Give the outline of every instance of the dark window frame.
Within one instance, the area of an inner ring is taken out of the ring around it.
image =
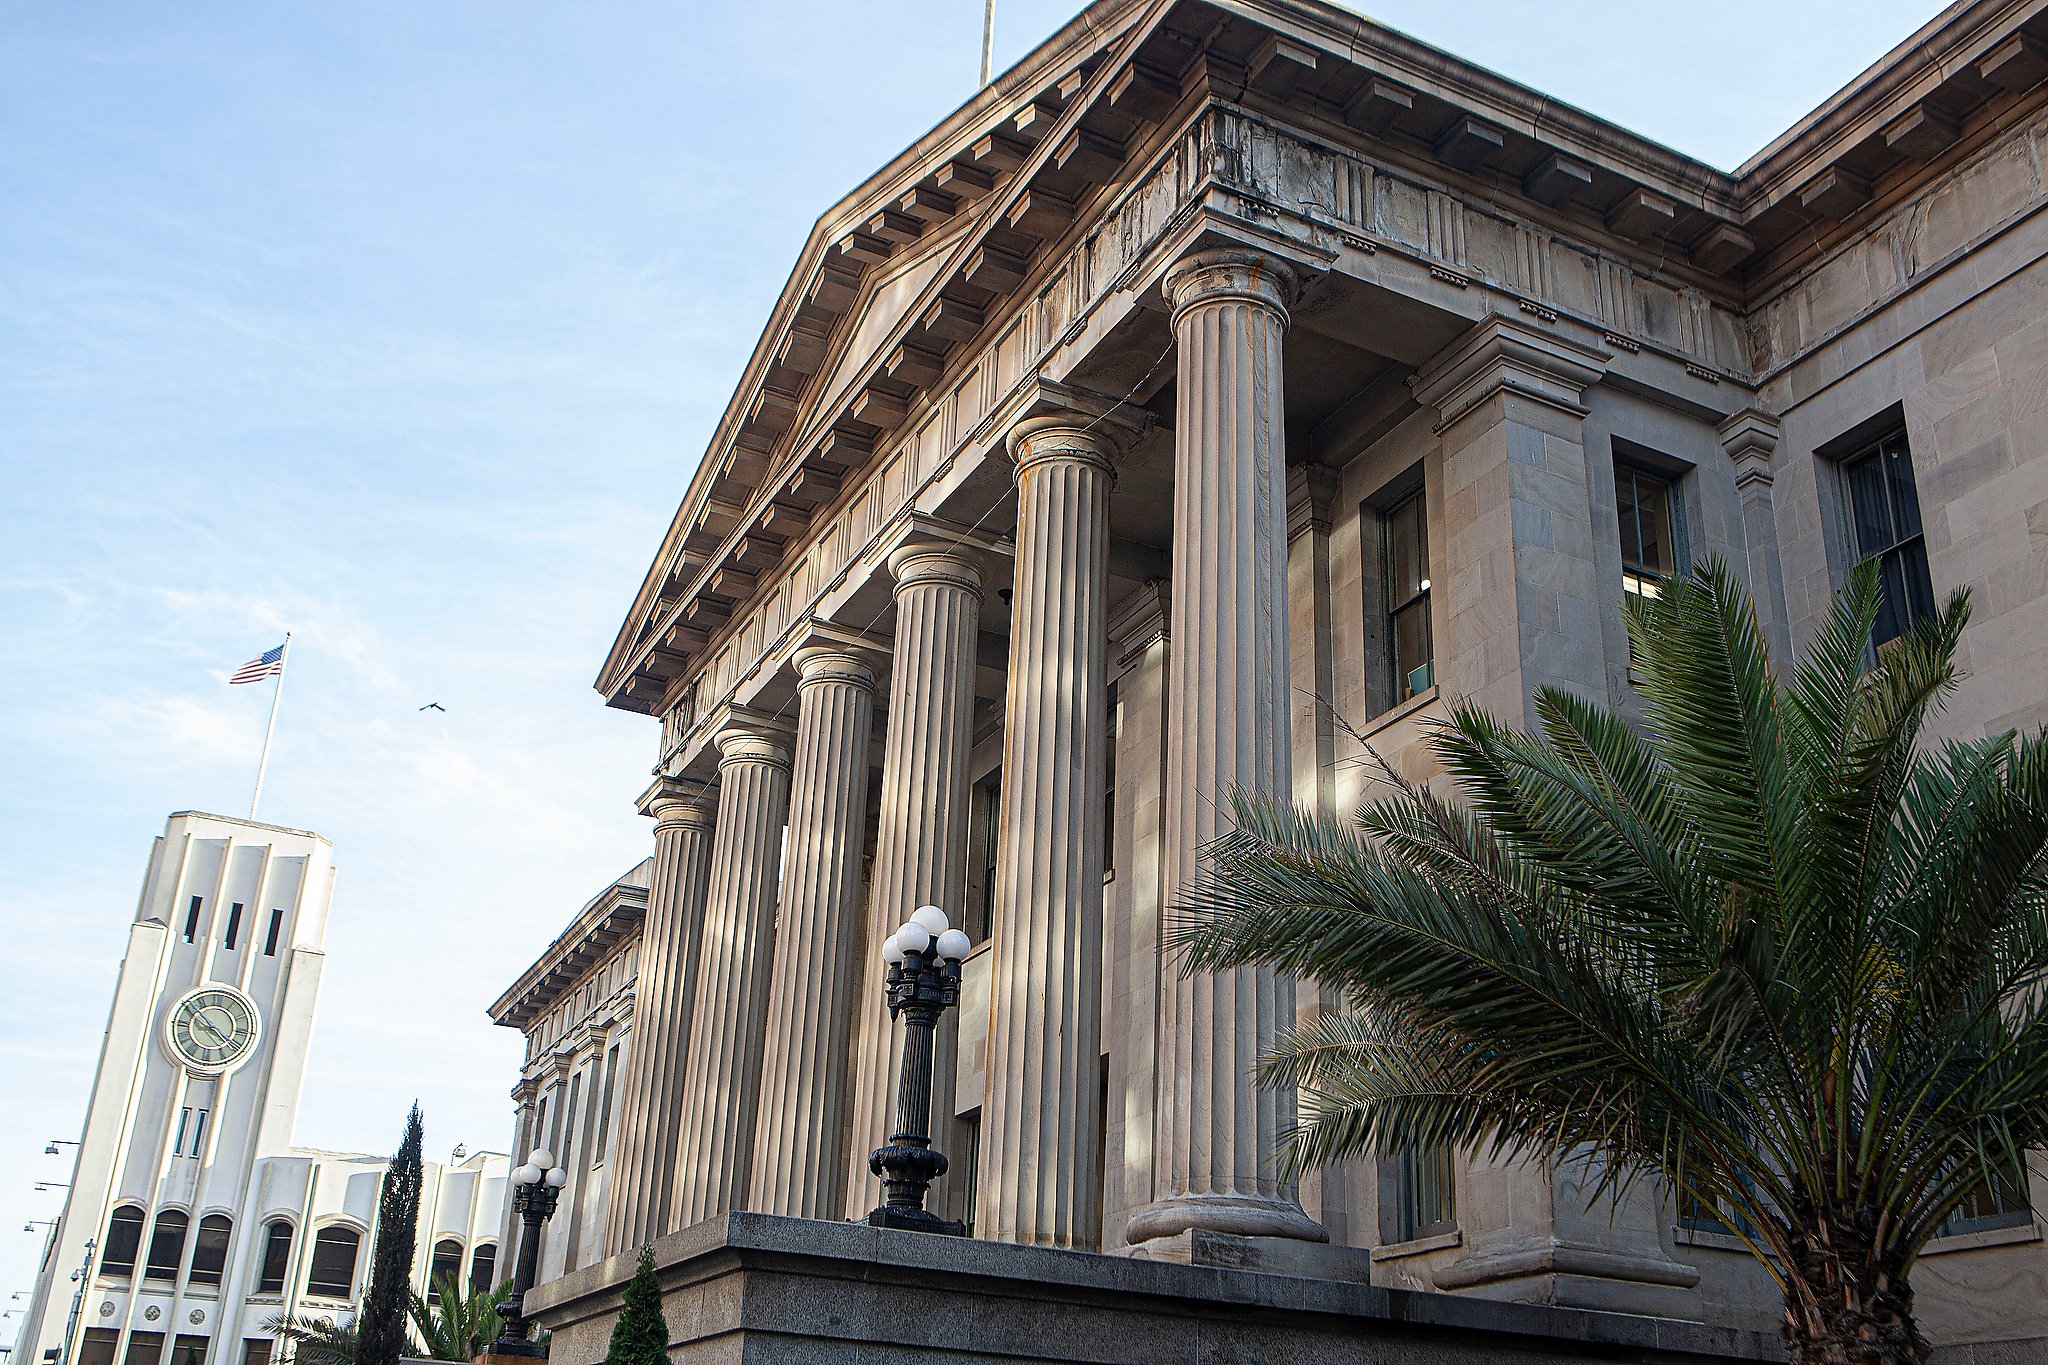
[[[189,1215],[181,1209],[162,1209],[157,1214],[151,1229],[142,1275],[145,1280],[176,1281],[182,1267],[186,1243],[191,1225]]]
[[[99,1269],[103,1274],[133,1277],[141,1252],[143,1233],[148,1214],[141,1204],[123,1203],[111,1212],[100,1258]]]
[[[290,1280],[291,1262],[295,1239],[295,1230],[289,1219],[273,1218],[265,1224],[265,1237],[255,1292],[260,1295],[283,1295]]]
[[[236,948],[245,904],[238,902],[232,902],[224,936],[224,949],[233,952]]]
[[[1405,704],[1436,686],[1434,648],[1433,589],[1428,528],[1429,503],[1426,489],[1419,484],[1377,509],[1380,542],[1382,615],[1388,674],[1387,710]],[[1398,519],[1413,509],[1415,537],[1414,558],[1418,570],[1412,589],[1396,582]],[[1422,662],[1405,668],[1401,640],[1404,617],[1419,622]],[[1425,675],[1420,686],[1412,685],[1418,673]]]
[[[1646,597],[1658,594],[1631,585],[1631,578],[1659,586],[1682,574],[1689,559],[1684,501],[1684,472],[1616,450],[1612,461],[1616,500],[1616,527],[1621,553],[1623,594]],[[1631,493],[1638,493],[1641,482],[1654,483],[1663,495],[1665,514],[1663,527],[1669,564],[1661,567],[1649,565],[1643,551],[1641,496],[1632,498],[1635,510],[1634,527],[1623,524],[1622,496],[1624,479],[1629,480]],[[1634,534],[1635,556],[1631,556],[1631,530]]]
[[[363,1241],[361,1232],[347,1224],[330,1224],[316,1230],[308,1263],[305,1293],[312,1297],[347,1300],[352,1296]],[[345,1284],[332,1273],[340,1267],[336,1262],[346,1238],[347,1258],[347,1272]],[[328,1259],[323,1264],[323,1251],[328,1253]]]
[[[1881,603],[1872,643],[1880,648],[1937,613],[1928,561],[1924,523],[1910,441],[1902,422],[1837,456],[1843,495],[1846,537],[1855,561],[1877,560],[1882,587]]]
[[[282,908],[273,907],[270,912],[263,955],[274,957],[278,948],[283,918]]]
[[[188,1284],[219,1286],[225,1276],[233,1235],[233,1220],[226,1214],[214,1213],[201,1217],[193,1237],[193,1248],[187,1278]]]

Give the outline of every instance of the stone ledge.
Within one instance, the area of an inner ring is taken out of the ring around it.
[[[888,1359],[1088,1361],[1288,1358],[1297,1352],[1337,1348],[1341,1359],[1366,1358],[1398,1343],[1462,1361],[1775,1361],[1784,1358],[1776,1337],[1677,1321],[1383,1288],[1349,1282],[885,1231],[868,1227],[740,1213],[698,1224],[654,1243],[672,1335],[671,1359],[812,1360],[825,1362]],[[537,1287],[526,1296],[530,1312],[554,1333],[554,1365],[587,1365],[600,1359],[634,1256],[617,1256]]]

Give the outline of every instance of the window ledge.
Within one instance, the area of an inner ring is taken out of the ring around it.
[[[2030,1220],[2012,1226],[1992,1228],[1937,1237],[1929,1241],[1920,1254],[1921,1258],[1948,1253],[2042,1241],[2043,1231],[2039,1224]]]
[[[1369,1252],[1371,1262],[1375,1263],[1426,1254],[1432,1252],[1462,1246],[1462,1230],[1455,1230],[1373,1248]]]
[[[1734,1235],[1674,1225],[1672,1232],[1674,1242],[1679,1245],[1728,1251],[1746,1255],[1752,1255],[1750,1248]]]
[[[1361,738],[1369,739],[1381,731],[1438,701],[1440,690],[1434,683],[1431,687],[1371,718],[1361,732]]]

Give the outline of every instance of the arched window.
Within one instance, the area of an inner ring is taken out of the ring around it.
[[[351,1295],[361,1234],[346,1226],[332,1225],[320,1229],[314,1240],[307,1289],[308,1294],[321,1297],[346,1299]]]
[[[175,1209],[159,1211],[150,1240],[144,1275],[150,1279],[175,1280],[181,1263],[189,1220],[187,1214]]]
[[[445,1238],[435,1244],[432,1257],[427,1298],[430,1303],[438,1302],[444,1278],[460,1281],[463,1258],[463,1248],[459,1239]]]
[[[117,1207],[110,1217],[100,1264],[101,1272],[112,1275],[133,1275],[145,1216],[140,1206],[130,1204]]]
[[[477,1246],[472,1254],[470,1264],[470,1289],[473,1294],[494,1288],[496,1283],[496,1246],[492,1243],[484,1243]]]
[[[266,1226],[266,1234],[256,1293],[262,1294],[283,1294],[288,1276],[293,1243],[293,1229],[290,1223],[282,1219],[275,1219]]]
[[[232,1221],[227,1215],[213,1214],[202,1218],[197,1228],[189,1277],[189,1283],[200,1285],[219,1285],[223,1277],[232,1233]]]

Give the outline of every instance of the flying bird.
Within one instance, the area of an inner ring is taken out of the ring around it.
[[[417,708],[422,712],[430,709],[446,713],[446,708],[437,702]]]

